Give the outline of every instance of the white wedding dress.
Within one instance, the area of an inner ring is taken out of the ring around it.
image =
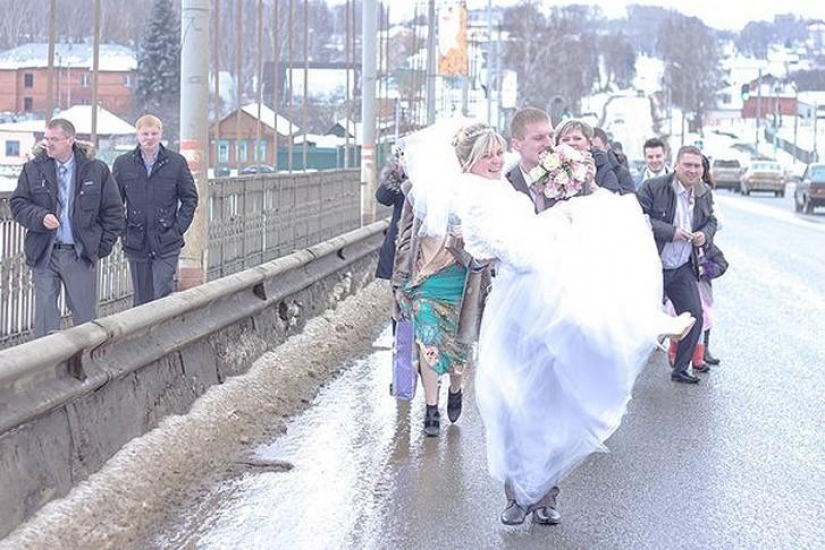
[[[636,379],[660,335],[673,332],[674,319],[661,312],[662,274],[659,257],[649,226],[634,196],[621,197],[604,190],[562,202],[536,216],[529,198],[513,189],[508,182],[461,174],[452,187],[452,208],[460,216],[466,250],[476,259],[497,258],[496,272],[482,321],[475,384],[478,405],[485,427],[489,471],[494,478],[510,482],[520,506],[535,503],[591,453],[605,450],[604,441],[618,428]]]

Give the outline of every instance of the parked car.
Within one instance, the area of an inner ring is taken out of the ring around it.
[[[726,189],[738,191],[740,187],[740,183],[743,170],[742,166],[739,160],[718,159],[714,159],[711,164],[711,177],[715,185],[716,189]]]
[[[263,173],[275,173],[275,167],[265,164],[260,164],[258,165],[251,165],[244,168],[240,171],[241,176],[242,175],[256,174]]]
[[[825,163],[815,163],[808,166],[802,177],[802,181],[797,184],[794,194],[794,201],[795,209],[798,213],[803,211],[808,214],[812,214],[815,207],[821,206],[825,206]]]
[[[785,192],[785,174],[781,165],[776,161],[755,160],[750,163],[743,173],[740,182],[740,192],[745,195],[749,195],[753,191],[767,191],[772,192],[779,197],[783,197]]]

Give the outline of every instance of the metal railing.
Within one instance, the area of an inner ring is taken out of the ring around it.
[[[336,170],[314,172],[265,174],[210,180],[210,196],[207,203],[209,229],[207,279],[213,280],[260,264],[347,232],[360,226],[360,170]],[[34,313],[34,293],[30,268],[25,264],[24,249],[25,230],[12,219],[7,198],[0,197],[0,348],[10,347],[31,339]],[[132,301],[131,280],[126,259],[118,242],[110,255],[99,263],[99,315],[104,316],[130,308]],[[70,323],[65,299],[61,296],[60,305],[66,326]]]

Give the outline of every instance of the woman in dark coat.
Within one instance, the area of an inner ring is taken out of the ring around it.
[[[388,280],[392,278],[398,225],[405,199],[402,189],[402,185],[407,179],[403,164],[403,146],[399,144],[395,148],[395,157],[385,165],[381,172],[379,179],[379,185],[375,193],[376,199],[380,204],[393,207],[391,221],[386,233],[384,241],[379,253],[379,259],[375,277]]]

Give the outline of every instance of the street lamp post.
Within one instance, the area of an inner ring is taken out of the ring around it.
[[[757,101],[756,124],[756,130],[755,143],[756,153],[758,154],[759,145],[760,139],[759,134],[761,118],[762,82],[762,71],[760,68],[758,72],[757,87]]]
[[[799,92],[798,87],[794,81],[792,85],[795,94],[794,99],[794,159],[793,161],[795,165],[797,161],[798,147],[797,143],[798,135],[798,121],[799,113],[798,102]]]
[[[818,137],[818,103],[814,101],[814,107],[813,112],[814,116],[813,143],[813,157],[812,162],[818,162],[819,160],[817,139]]]

